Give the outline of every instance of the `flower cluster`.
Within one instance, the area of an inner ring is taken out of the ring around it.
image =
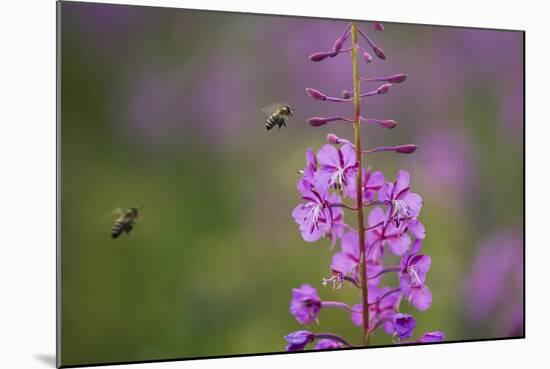
[[[393,86],[407,80],[407,74],[396,74],[385,77],[363,78],[358,75],[358,56],[360,51],[368,64],[373,60],[371,53],[359,46],[358,37],[362,37],[371,52],[384,61],[386,53],[352,22],[334,44],[332,50],[312,54],[308,59],[317,62],[346,53],[351,53],[354,85],[352,91],[344,90],[340,97],[331,97],[316,89],[307,88],[306,93],[314,100],[354,104],[354,116],[350,118],[342,116],[314,117],[307,120],[314,128],[333,122],[341,122],[352,125],[354,129],[353,142],[329,132],[326,144],[315,153],[311,148],[306,151],[306,165],[297,184],[302,201],[291,213],[305,242],[314,242],[327,237],[333,247],[339,243],[339,249],[332,257],[329,276],[321,281],[324,286],[331,284],[336,291],[346,283],[360,291],[360,301],[352,306],[341,301],[328,301],[321,299],[315,287],[306,284],[292,290],[290,312],[301,325],[316,323],[321,310],[329,308],[342,309],[348,313],[353,324],[362,327],[365,346],[378,328],[393,337],[394,342],[437,342],[444,339],[444,333],[437,331],[425,333],[414,341],[416,322],[412,315],[399,312],[402,299],[421,311],[430,309],[433,297],[425,281],[431,264],[431,258],[422,252],[422,243],[425,237],[425,229],[419,218],[423,203],[421,197],[411,189],[409,172],[401,169],[393,180],[387,180],[383,173],[364,166],[363,158],[378,152],[393,152],[410,155],[417,149],[417,145],[382,146],[362,150],[360,136],[362,123],[389,129],[395,128],[397,124],[394,120],[369,118],[361,114],[361,101],[370,97],[389,93]],[[317,333],[301,329],[286,336],[288,351],[303,350],[308,344],[316,342],[315,349],[329,349],[354,346],[345,339],[333,333]],[[398,286],[381,286],[382,275],[394,272],[398,280]],[[388,252],[401,259],[397,265],[384,265],[383,255]],[[360,90],[360,82],[379,83],[378,87],[362,94]],[[345,222],[345,211],[356,219],[356,228]],[[385,28],[376,22],[373,29],[381,31]],[[351,38],[351,47],[344,49],[344,44]]]

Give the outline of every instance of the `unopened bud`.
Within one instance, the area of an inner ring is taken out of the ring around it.
[[[335,41],[335,42],[333,46],[333,50],[337,52],[339,52],[343,46],[344,42],[344,39],[341,37]]]
[[[396,147],[396,151],[397,153],[408,154],[415,152],[418,147],[417,145],[412,144],[408,144],[406,145],[398,146]]]
[[[309,57],[310,60],[316,62],[322,61],[328,57],[328,54],[324,52],[316,52],[318,53],[311,54]]]
[[[386,94],[390,89],[392,85],[391,83],[388,83],[384,84],[379,87],[378,86],[377,93],[380,94]]]
[[[393,83],[401,83],[405,81],[407,79],[408,75],[406,74],[396,74],[388,77],[388,82]]]
[[[369,63],[372,62],[373,58],[372,57],[369,53],[365,51],[363,54],[363,59],[364,57],[365,62]]]
[[[386,58],[386,56],[382,49],[381,49],[374,45],[373,50],[377,57],[383,60],[387,59]]]
[[[380,22],[375,22],[373,25],[374,29],[378,31],[384,31],[384,27],[383,24],[379,23]]]
[[[327,119],[326,118],[318,117],[313,117],[308,119],[307,118],[308,123],[313,126],[318,127],[316,126],[321,126],[327,123]]]
[[[396,127],[397,123],[395,120],[383,120],[381,123],[381,125],[385,128],[392,129]]]
[[[326,95],[315,89],[310,88],[306,88],[306,91],[308,95],[314,99],[322,101],[325,101],[326,99]]]
[[[335,134],[331,133],[330,132],[327,136],[327,141],[332,144],[338,144],[340,143],[340,139]]]

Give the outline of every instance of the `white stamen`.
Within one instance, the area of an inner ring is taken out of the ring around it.
[[[344,169],[340,168],[331,176],[329,181],[329,185],[332,186],[336,187],[338,189],[342,188],[342,187],[344,180]]]

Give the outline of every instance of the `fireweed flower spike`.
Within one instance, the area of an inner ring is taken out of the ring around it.
[[[430,257],[420,252],[421,242],[426,236],[426,230],[419,219],[423,198],[410,190],[410,174],[400,169],[394,182],[386,182],[384,174],[363,163],[371,154],[389,152],[401,154],[413,154],[419,147],[413,143],[391,146],[377,146],[364,150],[361,141],[361,128],[374,126],[392,129],[398,124],[392,119],[381,120],[369,117],[362,107],[362,101],[376,95],[385,95],[408,79],[408,75],[403,73],[379,77],[363,77],[359,75],[359,57],[370,63],[374,59],[358,42],[366,42],[365,48],[369,48],[379,59],[386,60],[386,54],[368,35],[359,29],[355,23],[350,23],[333,43],[330,51],[315,52],[308,57],[311,61],[320,62],[344,53],[351,53],[353,89],[342,91],[341,97],[332,97],[314,88],[306,88],[306,93],[315,100],[322,102],[344,102],[354,106],[350,117],[339,115],[309,118],[308,123],[314,127],[342,123],[353,127],[353,138],[344,138],[328,132],[326,142],[316,154],[311,148],[306,151],[306,164],[296,185],[303,201],[291,212],[305,242],[314,242],[327,237],[333,246],[339,243],[339,249],[332,255],[329,278],[322,278],[323,287],[331,283],[336,291],[345,283],[360,291],[360,299],[349,304],[339,301],[323,301],[314,286],[306,284],[292,290],[290,312],[300,324],[307,325],[317,322],[326,308],[337,308],[350,315],[352,323],[361,328],[362,346],[368,346],[370,336],[380,331],[393,336],[395,343],[410,342],[422,343],[442,341],[445,333],[438,331],[428,332],[416,339],[412,338],[416,325],[415,317],[400,312],[401,301],[406,300],[419,310],[427,310],[432,304],[432,295],[426,284],[426,276],[431,264]],[[332,333],[318,333],[302,330],[286,335],[287,351],[299,351],[316,341],[315,348],[319,350],[353,346],[344,338]],[[385,251],[401,257],[399,265],[383,265]],[[382,285],[382,275],[395,272],[399,285]],[[378,88],[361,93],[360,81],[379,84]],[[385,28],[376,22],[373,29],[381,31]],[[353,224],[344,222],[344,212],[347,220],[354,219]],[[343,46],[351,40],[351,47]]]

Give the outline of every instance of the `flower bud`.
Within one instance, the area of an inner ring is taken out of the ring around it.
[[[384,31],[384,27],[383,24],[379,23],[380,22],[375,22],[373,25],[374,29],[378,31]]]
[[[347,90],[343,90],[341,94],[342,99],[350,99],[352,96],[352,92]]]
[[[337,52],[339,52],[343,46],[344,42],[344,38],[343,37],[339,37],[335,42],[333,46],[333,50]]]
[[[374,45],[373,50],[377,57],[383,60],[387,59],[386,58],[386,56],[382,49],[381,49]]]
[[[387,78],[387,81],[391,83],[401,83],[405,81],[407,79],[408,75],[406,74],[394,74],[396,75],[392,75]]]
[[[326,95],[315,89],[310,88],[306,88],[306,91],[308,95],[314,99],[322,101],[325,101],[326,99]]]
[[[406,145],[396,146],[396,151],[397,153],[408,154],[415,152],[418,147],[417,145],[412,144],[408,144]]]
[[[324,52],[316,52],[318,53],[311,54],[309,57],[310,60],[316,62],[321,61],[327,58],[328,56],[328,54]]]
[[[392,85],[391,83],[386,83],[377,88],[377,93],[380,94],[386,94],[390,89]]]
[[[381,123],[381,125],[385,128],[392,129],[396,127],[397,123],[395,120],[383,120]]]
[[[332,144],[339,144],[340,142],[339,138],[334,134],[333,133],[329,133],[327,136],[327,141]]]
[[[311,125],[315,127],[324,125],[329,121],[325,118],[319,117],[313,117],[306,120]]]
[[[369,53],[365,51],[363,54],[363,59],[364,57],[365,62],[369,63],[372,62],[373,58],[372,57]]]

